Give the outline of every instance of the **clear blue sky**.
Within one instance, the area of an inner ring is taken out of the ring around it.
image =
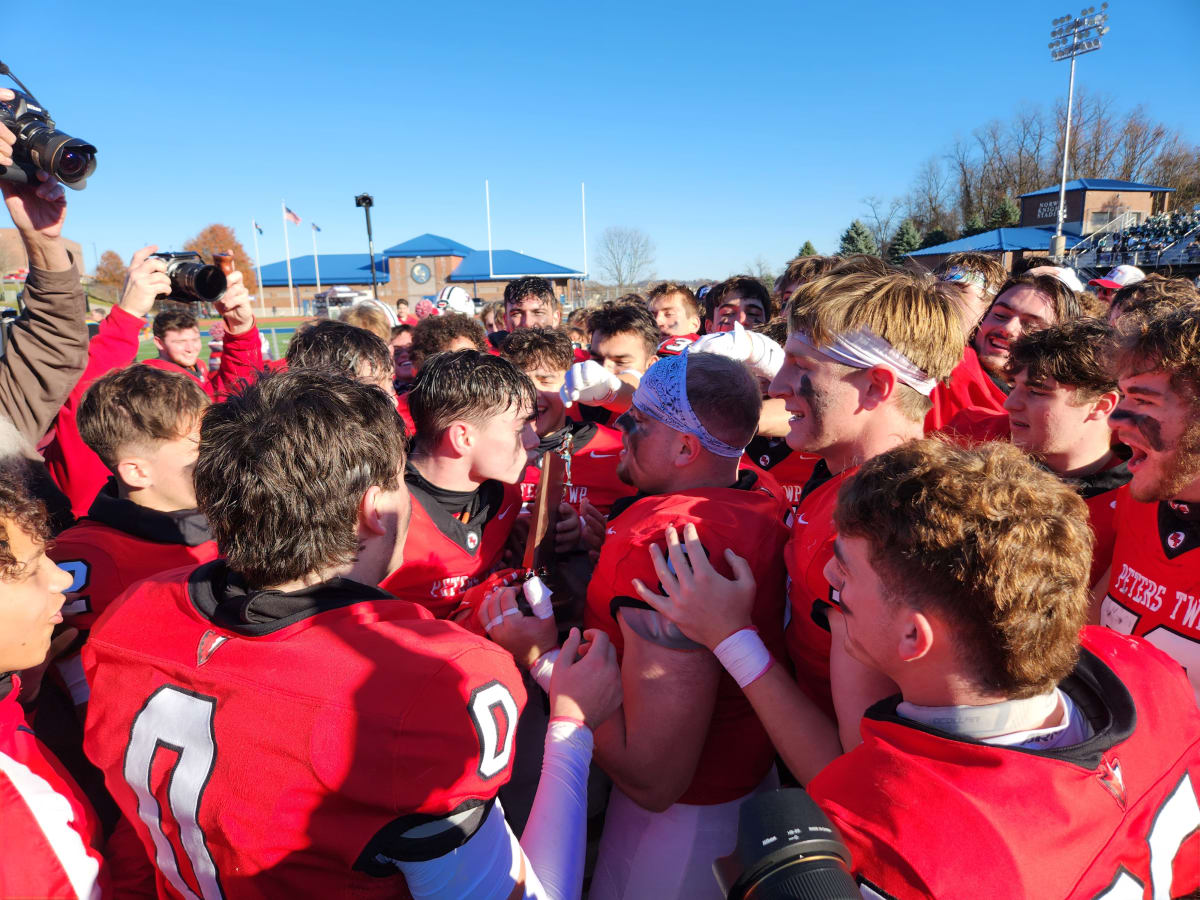
[[[305,220],[290,230],[292,255],[311,253],[310,221],[321,225],[320,252],[365,252],[364,221],[352,195],[371,191],[377,250],[427,231],[486,248],[483,182],[491,179],[493,244],[577,268],[583,265],[578,184],[587,182],[589,257],[606,225],[636,226],[657,243],[655,272],[664,277],[724,277],[761,255],[776,269],[807,239],[829,252],[866,195],[902,195],[922,160],[988,120],[1066,94],[1067,64],[1051,62],[1046,46],[1052,17],[1081,9],[1075,2],[925,0],[911,3],[702,2],[508,3],[281,2],[273,0],[187,4],[42,1],[6,23],[3,59],[36,92],[63,129],[99,146],[99,169],[84,192],[70,194],[68,235],[82,243],[90,270],[94,246],[128,256],[145,242],[176,249],[208,222],[229,223],[252,254],[250,219],[259,219],[262,264],[284,259],[280,199]],[[1080,59],[1078,84],[1113,96],[1122,109],[1138,104],[1200,142],[1200,68],[1193,43],[1200,32],[1200,4],[1194,0],[1113,0],[1105,47]]]

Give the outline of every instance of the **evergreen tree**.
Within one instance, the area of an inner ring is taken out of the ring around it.
[[[860,221],[855,219],[841,236],[838,255],[843,257],[856,254],[878,255],[878,247],[869,229]]]
[[[903,264],[906,255],[919,248],[921,244],[921,236],[912,222],[906,218],[899,226],[889,242],[888,255],[888,260],[897,265]]]
[[[945,243],[953,239],[947,232],[940,228],[935,228],[925,234],[921,242],[919,250]]]
[[[989,217],[988,224],[990,228],[1011,227],[1018,223],[1020,215],[1019,210],[1014,202],[1006,196],[993,210]]]
[[[970,236],[984,232],[987,228],[978,212],[973,212],[967,219],[963,227],[963,236]]]
[[[819,254],[815,247],[810,240],[806,240],[800,250],[798,254],[799,257],[804,257],[817,256]]]

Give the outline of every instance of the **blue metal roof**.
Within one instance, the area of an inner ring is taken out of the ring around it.
[[[912,252],[908,256],[936,255],[972,251],[987,252],[1030,250],[1048,251],[1050,239],[1056,233],[1054,228],[1027,226],[995,229]],[[1081,237],[1064,232],[1065,245],[1068,249],[1080,242]]]
[[[429,233],[425,233],[409,240],[385,249],[382,254],[387,258],[398,257],[406,258],[423,257],[456,256],[464,257],[473,252],[472,248],[451,239]]]
[[[489,276],[489,254],[487,250],[470,251],[447,279],[452,282],[467,282],[497,280],[506,280],[529,275],[538,275],[553,278],[584,277],[582,272],[509,250],[493,250],[492,255],[492,268]]]
[[[1066,191],[1083,190],[1113,190],[1152,191],[1161,192],[1175,190],[1168,187],[1111,179],[1074,179],[1066,183]],[[1056,185],[1026,193],[1018,196],[1025,197],[1060,193],[1060,185]]]
[[[320,254],[319,259],[320,279],[323,287],[338,284],[371,284],[371,277],[368,254],[350,253],[346,254]],[[293,285],[316,286],[316,272],[312,254],[291,259]],[[264,286],[286,286],[288,282],[287,266],[285,260],[262,266],[261,281]],[[378,283],[387,283],[389,279],[386,262],[383,256],[377,254],[375,259],[376,279]]]

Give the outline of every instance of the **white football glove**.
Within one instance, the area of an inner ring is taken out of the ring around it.
[[[569,407],[574,403],[596,405],[610,402],[615,399],[619,390],[623,383],[618,377],[593,360],[574,363],[567,372],[564,385],[560,390],[560,395],[565,405]]]
[[[784,358],[784,351],[778,344],[763,334],[746,330],[740,323],[735,323],[733,331],[704,335],[690,346],[688,353],[714,353],[746,364],[756,377],[773,379],[782,365]]]

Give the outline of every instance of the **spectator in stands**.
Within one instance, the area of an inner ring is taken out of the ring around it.
[[[429,358],[437,353],[469,349],[487,352],[487,337],[481,324],[472,317],[457,313],[447,313],[422,320],[413,331],[410,355],[412,370],[416,374]]]
[[[371,300],[355,303],[339,315],[339,320],[351,325],[367,330],[377,335],[386,342],[390,340],[392,324],[380,305]]]
[[[1109,305],[1119,290],[1142,281],[1146,276],[1142,270],[1134,266],[1128,265],[1119,265],[1112,269],[1104,277],[1091,279],[1087,284],[1096,288],[1096,293],[1100,300]]]
[[[396,301],[396,311],[398,323],[402,325],[413,326],[417,324],[417,317],[410,312],[409,305],[407,299],[402,298]]]
[[[672,282],[663,282],[652,288],[647,297],[647,305],[650,312],[654,317],[662,341],[676,336],[689,336],[694,339],[700,331],[700,311],[698,302],[690,289],[684,284]]]
[[[527,276],[510,281],[506,286],[504,293],[505,315],[505,328],[510,332],[522,327],[544,326],[558,327],[562,318],[562,307],[555,295],[552,286],[546,279],[535,276]]]
[[[394,382],[398,394],[405,390],[411,383],[415,375],[411,362],[411,349],[413,341],[413,326],[406,324],[402,324],[392,327],[389,345],[392,352],[395,375]]]
[[[773,314],[770,294],[758,279],[745,275],[732,277],[714,286],[705,296],[705,325],[708,332],[732,330],[736,322],[749,329],[769,320]]]

